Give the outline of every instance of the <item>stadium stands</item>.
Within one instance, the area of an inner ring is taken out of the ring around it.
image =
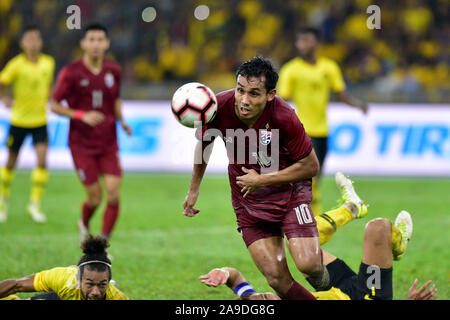
[[[172,89],[187,81],[194,80],[206,83],[215,90],[224,89],[234,85],[233,69],[244,60],[258,53],[272,58],[279,66],[295,54],[293,41],[296,28],[302,25],[310,25],[320,28],[323,34],[322,54],[337,60],[341,66],[346,80],[352,91],[370,101],[409,102],[444,102],[450,100],[449,54],[448,48],[450,25],[446,15],[449,5],[447,0],[419,0],[385,1],[381,4],[381,30],[371,30],[366,27],[368,0],[355,0],[335,1],[327,0],[305,1],[267,0],[227,0],[183,1],[169,0],[154,2],[145,1],[37,0],[1,0],[0,5],[0,69],[19,50],[17,40],[21,27],[30,22],[38,23],[42,27],[45,39],[45,51],[54,56],[57,62],[57,69],[79,55],[78,37],[80,33],[66,28],[66,8],[74,3],[82,9],[82,27],[93,20],[99,20],[110,28],[113,41],[110,53],[124,68],[124,97],[130,99],[168,99]],[[205,4],[211,9],[208,18],[202,21],[195,19],[193,12],[199,4]],[[153,3],[157,13],[156,19],[151,22],[144,22],[141,15],[143,10]]]

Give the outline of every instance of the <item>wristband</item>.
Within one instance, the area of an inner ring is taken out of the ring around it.
[[[82,120],[83,117],[85,113],[85,111],[81,110],[75,110],[74,117],[74,119],[81,120]]]
[[[235,287],[234,291],[236,295],[240,298],[245,295],[253,293],[255,293],[255,291],[251,284],[247,282],[244,282]]]

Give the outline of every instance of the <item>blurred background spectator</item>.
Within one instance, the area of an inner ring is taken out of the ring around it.
[[[257,54],[270,57],[278,67],[295,55],[294,41],[295,29],[305,25],[317,27],[322,31],[323,44],[320,53],[339,62],[348,86],[354,94],[372,102],[450,102],[449,50],[450,24],[448,0],[402,0],[392,1],[348,0],[339,1],[325,0],[306,1],[288,0],[162,0],[158,1],[138,0],[127,1],[119,0],[0,0],[0,69],[12,57],[19,52],[18,37],[23,26],[34,22],[41,26],[45,41],[44,52],[54,55],[58,69],[80,55],[79,46],[80,31],[67,29],[67,7],[74,4],[80,6],[82,27],[95,20],[109,27],[112,41],[110,56],[123,66],[123,98],[128,99],[168,99],[180,84],[190,81],[204,82],[217,92],[235,86],[234,70],[243,61]],[[381,7],[381,29],[369,30],[365,24],[369,15],[366,10],[372,3]]]

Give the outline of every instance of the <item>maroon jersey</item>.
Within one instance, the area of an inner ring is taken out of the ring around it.
[[[235,92],[234,89],[217,94],[218,110],[213,121],[196,133],[198,140],[202,131],[203,141],[211,141],[217,134],[222,138],[227,148],[227,153],[229,160],[228,172],[231,188],[233,206],[235,210],[244,206],[250,214],[268,221],[280,221],[289,208],[296,206],[300,203],[310,202],[312,198],[311,187],[311,179],[286,184],[274,185],[260,188],[250,194],[245,199],[240,191],[242,187],[236,184],[236,177],[246,174],[241,170],[243,166],[249,169],[253,169],[262,174],[278,171],[291,165],[310,154],[312,147],[311,139],[306,133],[294,110],[285,101],[278,97],[268,102],[262,114],[252,128],[248,128],[244,123],[240,121],[235,112]]]
[[[53,99],[59,102],[66,100],[70,108],[86,111],[95,110],[102,112],[105,116],[105,120],[97,126],[92,127],[79,120],[73,119],[70,122],[69,139],[69,146],[72,151],[90,154],[101,154],[118,150],[116,129],[115,102],[120,96],[121,67],[116,63],[111,61],[105,60],[101,72],[97,75],[92,73],[84,64],[80,59],[63,68],[59,74],[53,95]]]

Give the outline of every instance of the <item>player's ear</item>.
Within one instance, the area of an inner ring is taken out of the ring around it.
[[[276,94],[276,90],[275,88],[271,90],[268,93],[268,101],[272,101],[275,98]]]
[[[84,47],[85,40],[85,37],[84,37],[80,40],[79,45],[80,43],[80,48],[84,50],[85,48],[84,49],[85,45]]]

